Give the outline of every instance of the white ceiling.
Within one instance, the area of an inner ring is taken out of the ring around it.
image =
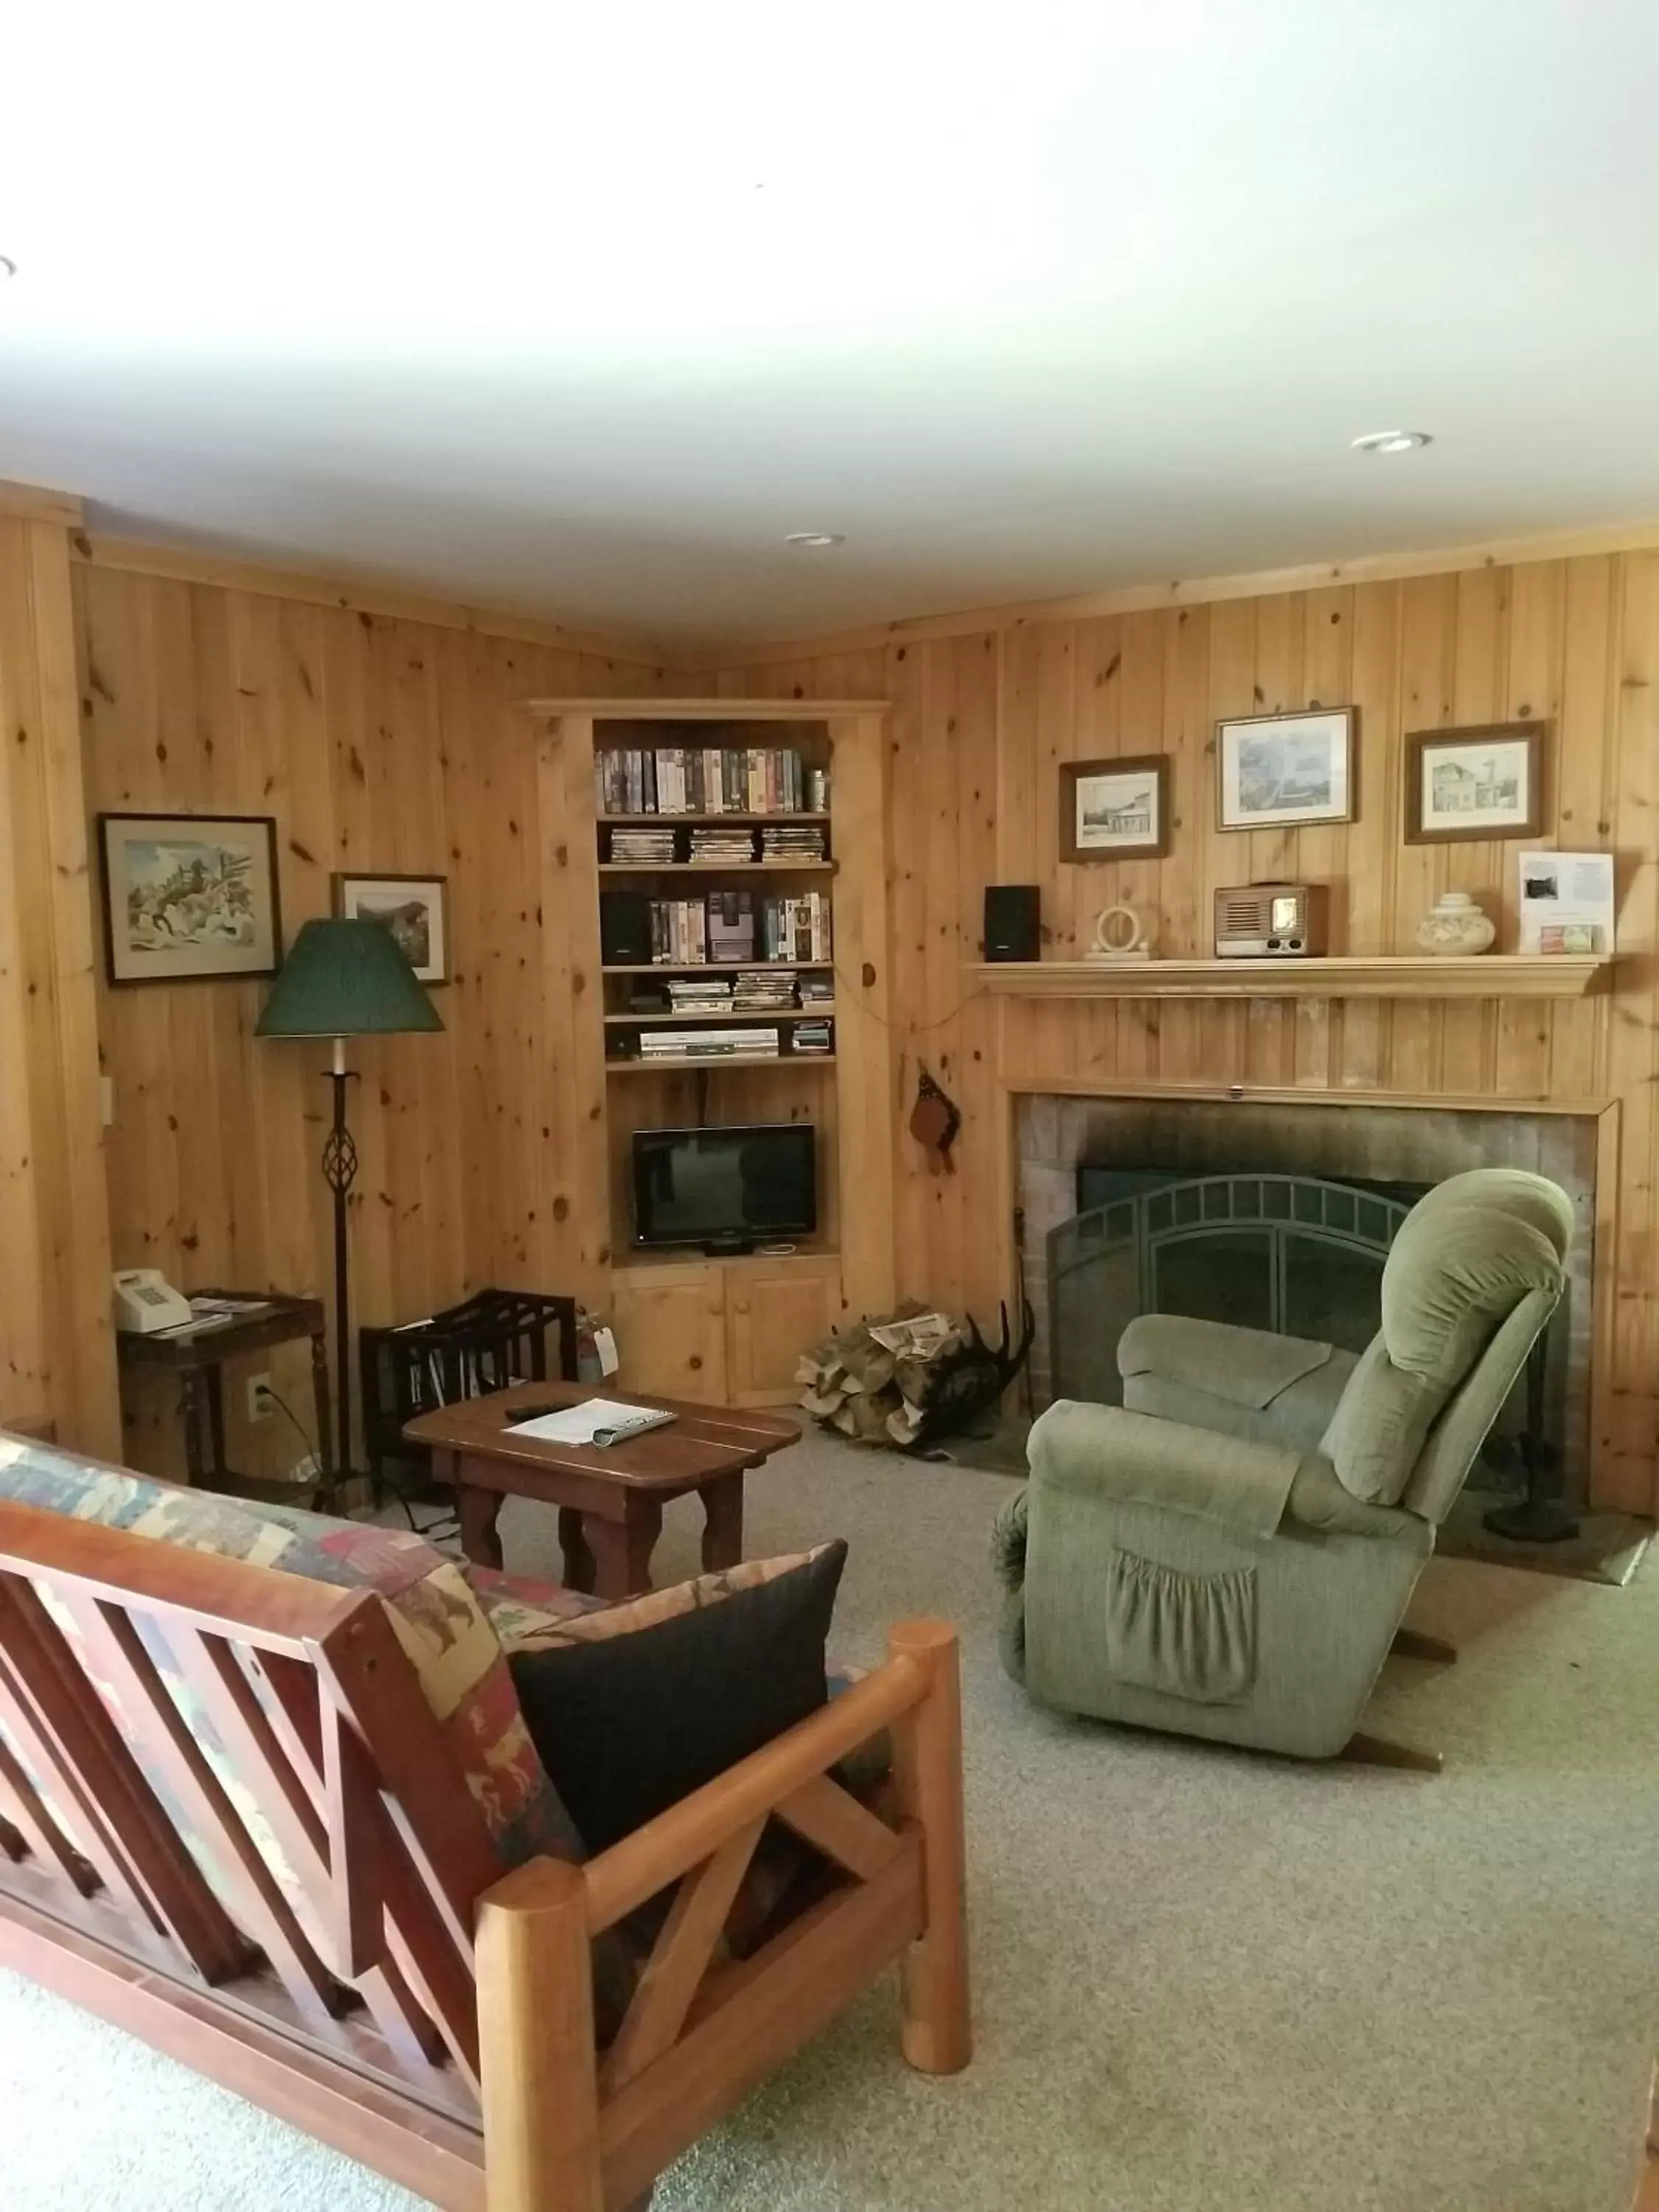
[[[995,601],[1659,515],[1659,9],[1651,0],[1078,0],[1078,5],[701,0],[434,8],[420,0],[296,0],[281,9],[90,0],[17,12],[6,33],[0,244],[20,273],[0,288],[0,475],[84,493],[95,525],[672,639],[757,639]],[[1431,448],[1396,460],[1354,455],[1355,434],[1400,424],[1433,432]],[[786,552],[797,529],[844,532],[834,552]]]

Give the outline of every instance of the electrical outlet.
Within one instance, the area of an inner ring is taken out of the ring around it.
[[[277,1410],[269,1373],[263,1373],[249,1378],[246,1387],[246,1404],[247,1418],[250,1423],[258,1423],[271,1419]]]

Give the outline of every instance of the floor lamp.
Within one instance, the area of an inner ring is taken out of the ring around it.
[[[325,1488],[334,1492],[352,1474],[348,1197],[358,1169],[356,1148],[347,1124],[345,1043],[347,1037],[442,1030],[442,1019],[388,928],[374,920],[317,920],[303,924],[279,973],[255,1028],[260,1037],[331,1040],[332,1121],[322,1153],[322,1171],[333,1196],[337,1466],[325,1472]]]

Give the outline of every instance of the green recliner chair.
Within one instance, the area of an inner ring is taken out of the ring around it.
[[[1440,1524],[1563,1290],[1573,1219],[1567,1195],[1542,1176],[1485,1169],[1455,1176],[1424,1196],[1402,1224],[1383,1267],[1381,1328],[1364,1353],[1176,1316],[1143,1316],[1126,1328],[1119,1346],[1124,1407],[1060,1401],[1041,1415],[1029,1438],[1030,1483],[999,1515],[994,1551],[1007,1592],[1002,1637],[1004,1666],[1036,1702],[1068,1711],[1312,1759],[1391,1753],[1355,1731]],[[1432,1755],[1400,1753],[1400,1764],[1437,1765]]]

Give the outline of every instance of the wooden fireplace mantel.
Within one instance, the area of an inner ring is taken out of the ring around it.
[[[1326,999],[1376,998],[1406,1000],[1577,999],[1606,989],[1615,955],[1497,955],[1460,957],[1419,955],[1291,958],[1159,958],[1121,962],[1082,959],[978,963],[968,971],[991,994],[1032,999]]]

